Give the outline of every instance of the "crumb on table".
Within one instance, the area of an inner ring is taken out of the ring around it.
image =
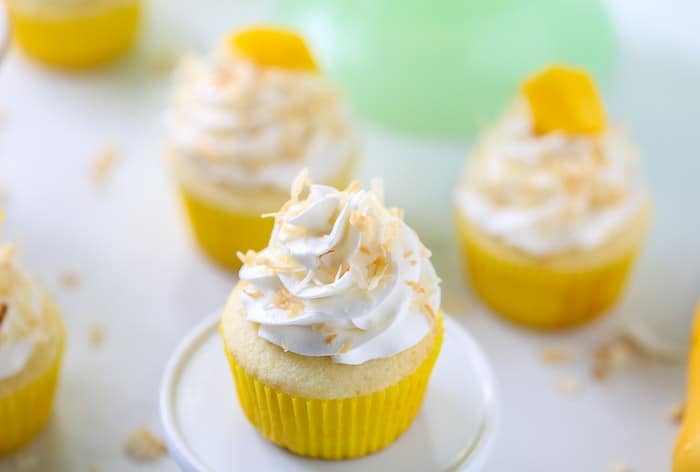
[[[150,462],[159,458],[167,453],[167,449],[164,443],[147,428],[141,427],[128,434],[124,443],[124,451],[127,457],[137,462]]]

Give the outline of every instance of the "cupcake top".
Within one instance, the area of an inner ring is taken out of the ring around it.
[[[470,223],[512,247],[536,255],[547,255],[580,249],[590,249],[603,245],[622,229],[646,202],[647,196],[638,168],[638,153],[621,127],[606,124],[604,111],[592,81],[584,71],[553,66],[525,82],[522,94],[498,124],[484,136],[478,144],[456,193],[457,206]]]
[[[29,360],[37,344],[43,341],[48,335],[41,317],[41,295],[32,282],[16,263],[13,246],[3,245],[0,249],[0,380],[11,377],[21,372]]]
[[[258,335],[287,351],[306,356],[329,356],[336,363],[361,364],[369,360],[392,356],[417,344],[432,330],[440,305],[440,282],[430,261],[430,252],[423,246],[415,232],[404,223],[401,210],[384,206],[381,180],[373,182],[372,190],[363,190],[357,181],[342,191],[323,185],[313,185],[304,170],[292,184],[291,198],[275,216],[275,224],[268,247],[257,253],[252,251],[240,256],[244,264],[240,271],[242,298],[248,321],[259,324]]]
[[[227,38],[211,56],[206,58],[190,58],[183,63],[176,77],[176,88],[169,118],[169,142],[174,154],[217,183],[243,187],[270,187],[285,190],[301,169],[307,168],[315,180],[330,181],[357,151],[358,144],[351,127],[338,89],[319,73],[314,59],[302,38],[291,31],[273,28],[251,28],[234,34]]]

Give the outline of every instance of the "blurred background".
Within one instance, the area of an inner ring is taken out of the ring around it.
[[[444,281],[445,308],[475,335],[491,359],[501,391],[501,422],[483,470],[604,471],[610,464],[625,463],[635,472],[667,470],[677,426],[668,421],[668,409],[684,397],[684,362],[689,322],[700,288],[700,220],[698,216],[700,161],[700,4],[693,0],[482,0],[429,2],[416,0],[254,0],[216,1],[152,0],[140,44],[129,56],[109,67],[83,74],[61,73],[37,66],[11,47],[0,67],[0,176],[5,196],[4,238],[21,241],[26,265],[57,291],[72,335],[58,404],[50,428],[22,454],[0,462],[0,471],[21,470],[84,470],[97,463],[100,470],[176,470],[169,458],[141,467],[127,461],[120,448],[124,434],[143,423],[158,431],[157,389],[163,367],[171,350],[192,325],[221,305],[233,283],[230,275],[207,263],[195,249],[183,225],[162,157],[164,121],[173,67],[185,53],[205,54],[227,31],[252,22],[274,21],[299,27],[307,34],[326,69],[344,88],[361,123],[365,152],[360,172],[364,184],[374,175],[385,178],[389,203],[406,208],[407,219],[434,252],[437,269]],[[602,86],[610,116],[626,125],[644,153],[644,168],[656,203],[651,237],[624,301],[609,318],[582,330],[553,336],[522,331],[487,315],[461,281],[451,220],[452,191],[476,133],[492,121],[513,95],[522,77],[550,62],[576,63],[592,71]],[[597,345],[625,328],[630,328],[674,362],[639,363],[602,386],[589,381],[590,362]],[[97,187],[87,176],[95,153],[106,145],[119,149],[119,161],[107,184]],[[536,361],[542,346],[564,343],[579,354],[572,366],[545,368]],[[576,395],[563,398],[551,387],[561,377],[580,379],[582,387]],[[98,322],[106,328],[105,345],[96,353],[82,335]],[[57,280],[67,270],[81,275],[79,289],[63,290]]]

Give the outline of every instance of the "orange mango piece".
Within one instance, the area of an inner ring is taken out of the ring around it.
[[[283,69],[305,71],[318,71],[318,66],[304,38],[294,31],[278,27],[268,26],[256,26],[237,31],[231,34],[228,39],[228,43],[233,53],[262,67],[274,67]]]
[[[522,92],[530,108],[536,133],[542,134],[555,131],[559,131],[569,134],[597,134],[603,132],[606,126],[606,120],[604,107],[593,80],[587,72],[580,69],[562,66],[550,66],[527,80],[522,87]]]
[[[695,316],[694,325],[692,333],[689,358],[688,371],[686,406],[680,431],[676,441],[673,453],[673,472],[695,472],[700,471],[700,304],[697,305]]]

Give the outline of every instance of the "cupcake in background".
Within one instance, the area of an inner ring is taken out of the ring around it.
[[[650,214],[650,199],[638,169],[638,153],[620,126],[609,123],[594,83],[586,71],[554,65],[525,81],[520,96],[498,124],[486,133],[477,145],[455,194],[457,229],[465,260],[466,271],[477,294],[494,310],[512,321],[532,327],[549,329],[573,326],[594,318],[613,305],[620,295],[645,238]]]
[[[34,438],[41,430],[50,416],[58,380],[65,341],[65,333],[62,318],[56,305],[33,283],[16,263],[12,246],[2,245],[0,249],[0,456],[16,450]]]
[[[123,54],[133,43],[138,33],[143,7],[143,0],[6,0],[10,14],[14,38],[22,50],[31,57],[48,65],[67,68],[89,68],[109,62]]]
[[[263,248],[270,235],[274,219],[260,217],[266,213],[277,211],[287,199],[289,185],[302,168],[308,168],[312,179],[322,183],[342,187],[349,183],[359,154],[358,142],[349,122],[340,92],[321,73],[303,38],[291,31],[268,27],[256,27],[232,33],[210,57],[189,59],[180,67],[169,117],[168,155],[196,239],[206,254],[224,266],[239,267],[236,252]]]
[[[292,185],[291,199],[278,211],[269,245],[259,252],[249,251],[241,257],[245,263],[222,316],[220,330],[242,408],[248,419],[267,439],[298,454],[322,459],[345,459],[366,455],[388,446],[410,426],[421,405],[442,341],[442,320],[440,312],[440,283],[430,260],[430,253],[421,243],[416,233],[404,223],[401,210],[384,207],[381,183],[374,183],[372,190],[362,190],[356,181],[343,191],[323,185],[313,185],[304,173]]]

